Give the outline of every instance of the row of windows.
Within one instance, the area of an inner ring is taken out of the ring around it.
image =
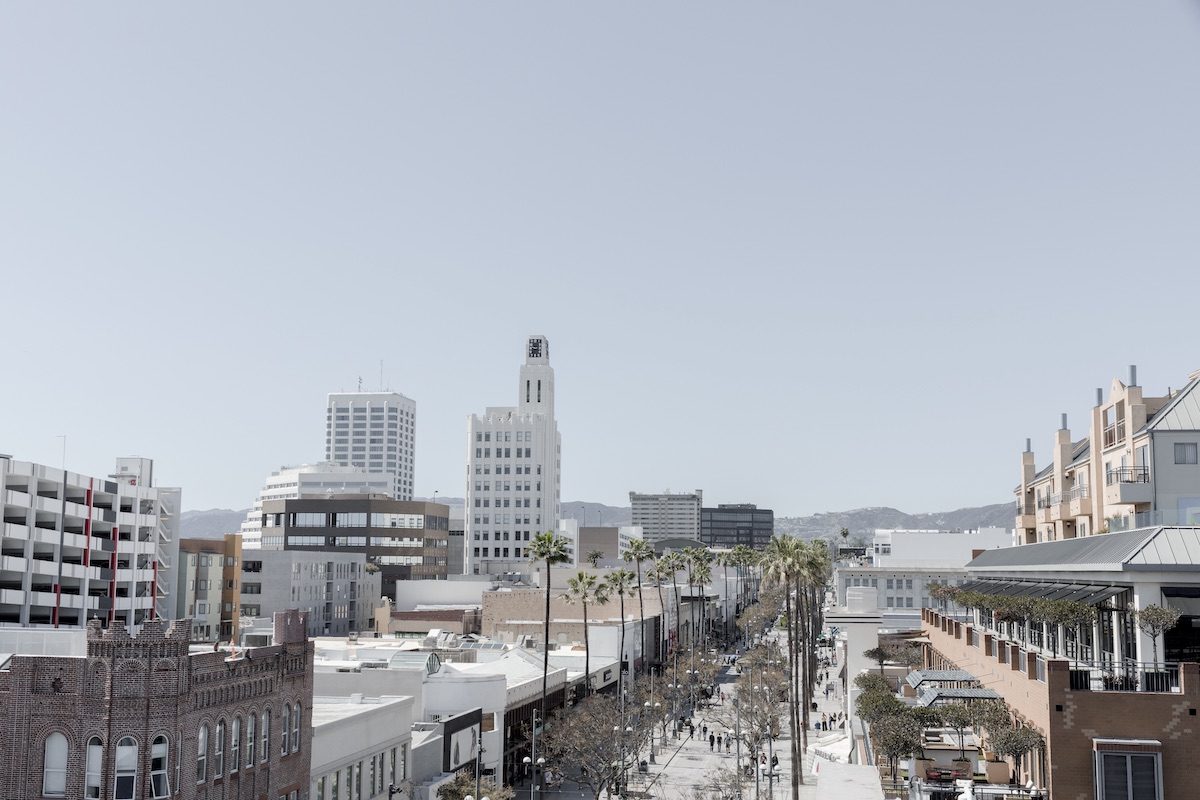
[[[500,442],[509,442],[514,441],[512,431],[497,431],[495,435],[495,441]],[[515,431],[515,441],[520,442],[532,442],[533,431]],[[492,436],[491,432],[476,432],[475,437],[475,442],[488,442],[492,441]]]
[[[502,498],[504,504],[501,506],[501,498],[495,498],[495,507],[506,507],[510,507],[510,499],[513,507],[522,508],[531,508],[530,498]],[[485,508],[490,507],[492,498],[485,497],[483,498],[476,497],[474,500],[474,507],[479,508]],[[541,498],[538,497],[533,507],[541,508]]]
[[[497,558],[510,558],[510,548],[506,547],[502,548],[492,547],[492,552],[490,557]],[[474,558],[481,558],[479,557],[488,558],[488,548],[482,548],[476,547],[474,550]],[[522,547],[515,547],[512,558],[522,558]]]
[[[66,797],[70,744],[65,734],[55,732],[46,737],[44,746],[42,795],[50,797]],[[136,800],[138,785],[139,746],[136,738],[125,736],[118,741],[113,753],[113,800]],[[211,778],[223,776],[226,765],[226,721],[222,720],[217,723],[210,750],[210,727],[202,724],[197,737],[196,783],[205,783],[209,778],[210,757],[212,767]],[[151,799],[170,798],[169,773],[170,741],[160,734],[151,743],[150,763]],[[87,742],[85,753],[84,800],[98,800],[102,795],[105,749],[101,739],[94,737]],[[267,710],[262,713],[260,733],[256,736],[256,716],[253,712],[247,717],[245,736],[245,768],[255,766],[257,742],[261,762],[269,761],[271,712]],[[283,707],[280,740],[280,755],[295,753],[300,750],[302,710],[299,703]],[[228,742],[229,773],[237,772],[241,764],[242,738],[241,717],[234,717]]]
[[[376,754],[369,759],[361,761],[320,777],[313,783],[312,800],[361,800],[365,784],[367,798],[385,792],[388,786],[400,784],[407,779],[407,744]]]
[[[504,448],[496,447],[495,458],[531,458],[531,448],[515,448],[516,452],[514,457],[512,453],[513,448]],[[491,458],[491,448],[475,448],[475,458]]]
[[[495,465],[495,474],[499,475],[504,474],[510,474],[510,469],[512,469],[512,474],[523,475],[530,475],[530,465],[516,465],[514,469],[508,465]],[[474,475],[490,475],[492,468],[490,464],[476,464]],[[542,475],[541,465],[537,465],[536,470],[537,475]]]
[[[519,514],[513,515],[496,513],[495,518],[495,524],[507,524],[511,522],[514,524],[530,524],[531,516],[528,514]],[[491,515],[487,514],[475,514],[473,517],[473,524],[477,526],[481,524],[485,525],[490,524],[491,519]],[[534,525],[541,526],[540,515],[534,515]]]
[[[531,491],[531,481],[517,481],[514,483],[507,481],[502,482],[498,480],[496,483],[496,491],[523,491],[527,492]],[[491,491],[491,486],[490,481],[475,481],[475,491]],[[537,481],[532,485],[536,486],[536,491],[541,491],[541,482]]]
[[[514,541],[530,541],[530,531],[518,531],[512,534]],[[494,534],[495,541],[508,541],[510,535],[508,531],[495,531]],[[489,532],[485,531],[481,533],[477,532],[473,533],[473,539],[476,541],[489,541]]]

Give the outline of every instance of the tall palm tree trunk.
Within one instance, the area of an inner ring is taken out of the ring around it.
[[[588,610],[586,597],[583,597],[582,603],[584,626],[585,650],[585,696],[591,695],[590,666],[590,646],[589,637]]]
[[[543,724],[547,717],[548,666],[550,618],[551,564],[550,559],[545,559],[546,572],[545,605],[544,636],[543,645],[544,652],[541,706],[541,717]]]

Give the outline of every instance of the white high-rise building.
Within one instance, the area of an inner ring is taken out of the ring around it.
[[[261,491],[240,528],[243,549],[260,549],[264,543],[268,546],[283,545],[283,540],[262,542],[262,509],[264,501],[340,495],[391,495],[394,485],[392,476],[369,472],[364,468],[344,466],[327,462],[282,468],[268,476]]]
[[[700,540],[700,523],[703,500],[702,489],[691,493],[677,493],[643,494],[630,491],[632,525],[641,526],[645,540],[653,545],[667,539],[687,539]]]
[[[328,397],[325,460],[336,464],[364,468],[369,472],[390,475],[393,487],[388,493],[396,500],[412,500],[415,451],[415,401],[401,394],[393,392],[359,392],[355,393],[332,393]]]
[[[467,469],[468,474],[465,514],[465,565],[468,575],[504,571],[506,564],[525,566],[528,561],[527,549],[533,536],[540,532],[558,529],[560,506],[561,441],[554,414],[554,375],[549,363],[549,342],[544,336],[528,337],[525,360],[519,371],[518,404],[513,407],[488,407],[483,415],[472,414],[468,418]]]

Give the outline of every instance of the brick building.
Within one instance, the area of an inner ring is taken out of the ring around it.
[[[179,620],[166,629],[161,621],[147,621],[133,638],[119,621],[106,631],[94,620],[86,631],[86,656],[12,656],[0,666],[0,796],[10,800],[51,797],[126,800],[178,797],[186,800],[283,798],[305,800],[309,786],[313,650],[305,634],[303,615],[294,611],[275,615],[275,644],[230,655],[217,651],[189,653],[190,620]]]

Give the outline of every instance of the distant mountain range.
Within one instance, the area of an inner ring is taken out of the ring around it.
[[[868,537],[876,529],[920,529],[961,530],[985,527],[1011,528],[1015,520],[1012,503],[1003,503],[988,506],[958,509],[954,511],[910,514],[889,507],[873,507],[840,512],[830,512],[801,517],[775,517],[776,532],[808,539],[837,535],[842,527],[849,528],[852,537]],[[239,530],[248,510],[210,509],[198,511],[185,511],[181,516],[181,535],[186,538],[214,539]],[[631,524],[631,509],[581,501],[570,501],[562,504],[563,518],[578,520],[582,526],[618,526]],[[435,500],[461,513],[465,503],[464,498],[440,497]]]

